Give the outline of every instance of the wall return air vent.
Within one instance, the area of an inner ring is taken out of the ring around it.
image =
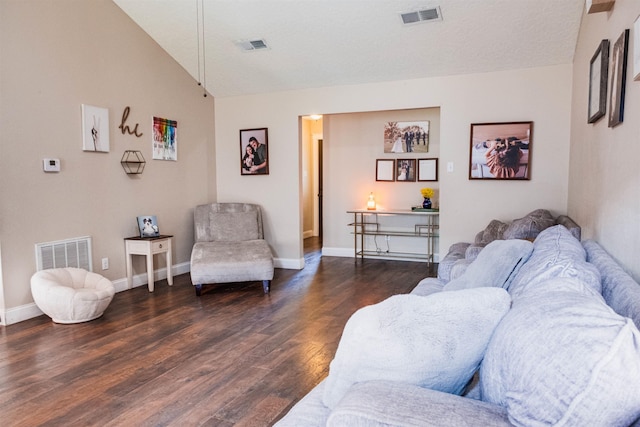
[[[243,51],[251,51],[269,49],[269,48],[264,39],[255,39],[253,40],[242,40],[236,41],[236,45]]]
[[[416,23],[425,22],[442,21],[442,17],[439,5],[438,7],[416,11],[400,13],[400,17],[405,25],[416,24]]]

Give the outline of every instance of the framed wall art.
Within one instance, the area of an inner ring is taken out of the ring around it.
[[[257,128],[255,129],[248,129],[240,130],[240,165],[241,175],[269,175],[268,152],[268,128]]]
[[[110,139],[109,130],[109,113],[107,108],[103,108],[82,104],[82,121],[83,143],[83,151],[105,152],[109,152]]]
[[[376,159],[376,181],[388,181],[392,182],[395,181],[395,172],[394,174],[395,161],[392,159]]]
[[[429,150],[429,135],[430,121],[416,121],[414,122],[387,122],[384,126],[384,153],[427,153]]]
[[[153,117],[152,155],[152,159],[177,161],[177,121],[157,117]]]
[[[609,127],[614,127],[623,122],[626,75],[629,29],[625,29],[621,35],[616,41],[612,49],[612,73],[610,95]]]
[[[438,181],[438,161],[437,157],[432,159],[417,159],[417,181]]]
[[[589,78],[588,123],[594,123],[604,116],[606,111],[606,101],[608,77],[609,40],[602,40],[592,58],[590,62]]]
[[[485,123],[471,124],[470,137],[470,154],[469,179],[530,180],[530,174],[533,122],[527,121],[525,122]]]
[[[633,30],[634,47],[633,60],[634,80],[640,80],[640,16],[635,19]]]
[[[396,164],[396,181],[403,182],[416,182],[416,159],[397,159]]]

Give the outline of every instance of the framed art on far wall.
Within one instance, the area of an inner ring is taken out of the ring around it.
[[[609,40],[602,40],[592,58],[590,62],[589,78],[588,123],[594,123],[604,116],[606,111],[606,101],[608,77]]]
[[[633,34],[634,41],[633,64],[634,80],[640,80],[640,16],[634,21]]]
[[[389,182],[395,181],[395,176],[394,171],[395,161],[392,159],[376,159],[376,181],[391,181]]]
[[[257,128],[255,129],[248,129],[240,130],[240,165],[241,175],[269,175],[268,150],[268,128]]]
[[[530,180],[533,121],[524,122],[486,123],[471,124],[469,179],[516,180]]]
[[[623,121],[626,76],[629,29],[625,29],[615,43],[612,49],[612,72],[610,96],[609,127],[615,127]]]
[[[396,164],[396,180],[400,182],[416,182],[416,159],[397,159]]]
[[[417,181],[438,181],[438,158],[433,158],[431,159],[418,159],[417,174]]]

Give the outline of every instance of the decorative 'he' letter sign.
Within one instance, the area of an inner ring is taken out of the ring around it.
[[[133,134],[138,138],[143,135],[142,133],[138,133],[138,126],[139,124],[137,122],[132,132],[129,126],[125,124],[128,117],[130,111],[130,107],[128,106],[124,109],[123,113],[121,123],[118,128],[121,129],[123,136],[127,131],[130,135]]]

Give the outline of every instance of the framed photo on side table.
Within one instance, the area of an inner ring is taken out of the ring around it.
[[[608,77],[609,40],[602,40],[590,62],[589,77],[590,75],[589,86],[588,123],[594,123],[604,116],[606,111],[606,101]]]

